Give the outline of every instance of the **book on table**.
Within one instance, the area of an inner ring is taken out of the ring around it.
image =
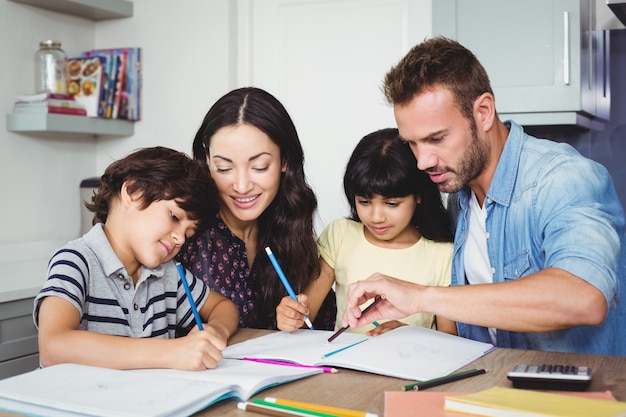
[[[403,326],[378,336],[372,337],[361,334],[345,332],[330,343],[326,341],[334,332],[326,331],[301,329],[291,333],[285,332],[277,332],[229,346],[223,351],[224,357],[262,359],[297,363],[307,365],[340,367],[411,380],[425,380],[447,375],[491,351],[495,347],[488,343],[480,342],[417,326]]]
[[[537,391],[512,388],[494,387],[486,390],[470,394],[446,397],[444,403],[444,410],[490,417],[618,417],[626,416],[626,402],[612,401]]]
[[[278,366],[246,361],[223,359],[216,368],[203,371],[184,371],[167,369],[117,370],[73,364],[62,364],[48,367],[0,380],[0,409],[35,416],[57,416],[166,417],[188,416],[217,402],[230,398],[244,401],[266,388],[321,373],[322,369]]]
[[[444,400],[448,397],[470,394],[467,392],[446,392],[424,391],[386,391],[384,394],[384,417],[467,417],[467,414],[444,410]],[[617,401],[610,391],[582,392],[571,392],[573,391],[562,392],[558,391],[559,394],[578,397],[612,401]]]

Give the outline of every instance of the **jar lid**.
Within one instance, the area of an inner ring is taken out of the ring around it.
[[[39,45],[42,47],[46,46],[49,47],[55,47],[60,48],[61,46],[61,42],[57,40],[42,40]]]

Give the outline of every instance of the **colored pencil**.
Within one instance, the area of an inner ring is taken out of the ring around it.
[[[203,325],[190,289],[186,279],[186,275],[185,271],[180,263],[181,262],[176,262],[176,266],[178,269],[181,280],[186,293],[186,295],[199,330],[203,330]]]
[[[479,375],[486,373],[486,369],[470,369],[472,370],[467,370],[441,377],[415,383],[403,386],[402,389],[403,391],[414,390],[421,390],[460,380],[474,376]]]
[[[328,367],[324,366],[308,365],[282,361],[278,361],[254,358],[245,357],[241,360],[251,361],[255,362],[276,365],[304,368],[313,368],[322,370],[325,373],[336,373],[338,372],[336,368]]]
[[[359,344],[368,340],[369,339],[364,339],[349,345],[322,355],[322,359],[326,358],[340,352]]]
[[[315,411],[334,415],[338,417],[378,417],[377,414],[370,413],[363,411],[354,410],[329,406],[296,401],[271,397],[266,397],[265,402],[280,404],[294,407],[302,409]]]
[[[249,402],[238,402],[238,409],[276,417],[289,417],[293,416],[304,417],[309,417],[313,416],[322,417],[337,417],[330,414],[321,413],[297,409],[292,407],[281,406],[276,404],[271,404],[269,403],[265,404],[247,401]]]
[[[286,277],[275,256],[269,247],[266,247],[265,250],[274,268],[283,284],[289,295],[293,300],[298,301],[298,299],[296,295]],[[305,316],[305,322],[310,329],[313,330],[313,326],[308,316]]]
[[[372,309],[386,297],[383,296],[379,296],[381,297],[376,298],[369,306],[362,311],[361,315],[363,315],[370,311]],[[328,342],[330,343],[346,330],[350,327],[346,326],[341,328],[336,332],[328,338]]]

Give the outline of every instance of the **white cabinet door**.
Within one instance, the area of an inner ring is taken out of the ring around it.
[[[588,124],[590,119],[596,115],[596,96],[598,81],[596,77],[603,74],[602,68],[597,68],[603,61],[596,62],[594,47],[601,39],[592,32],[595,9],[595,4],[587,0],[435,0],[433,4],[433,34],[446,36],[456,39],[475,53],[487,70],[495,92],[497,109],[503,119],[512,117],[524,124]]]
[[[317,231],[334,219],[349,214],[343,191],[342,182],[345,165],[355,145],[364,135],[378,129],[396,126],[392,109],[385,101],[381,86],[385,73],[404,56],[412,46],[431,34],[431,0],[263,0],[238,3],[239,32],[238,85],[252,85],[266,89],[283,103],[292,117],[304,146],[307,176],[317,195],[319,204],[319,218],[316,222]]]

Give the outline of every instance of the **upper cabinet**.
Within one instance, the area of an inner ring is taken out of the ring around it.
[[[437,0],[432,2],[433,12],[433,35],[443,35],[457,40],[472,51],[486,68],[494,90],[497,110],[501,119],[512,119],[523,125],[577,125],[588,129],[596,121],[607,120],[610,112],[610,101],[608,32],[593,30],[595,18],[595,3],[590,0]]]
[[[71,15],[87,18],[95,21],[131,17],[133,14],[133,3],[126,0],[9,0],[18,3],[27,4],[33,6]]]

